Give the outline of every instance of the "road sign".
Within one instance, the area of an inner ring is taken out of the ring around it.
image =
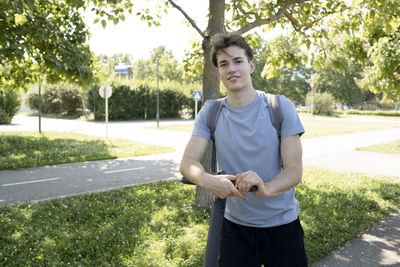
[[[201,91],[197,90],[195,91],[194,92],[194,100],[197,101],[201,101]]]
[[[107,98],[111,97],[112,93],[112,88],[108,85],[102,85],[99,89],[99,93],[102,98]]]

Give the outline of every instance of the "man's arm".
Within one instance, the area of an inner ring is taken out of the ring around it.
[[[207,147],[208,141],[202,137],[196,136],[192,136],[187,145],[185,149],[184,154],[181,161],[180,167],[180,171],[183,176],[187,179],[193,183],[202,187],[210,191],[214,194],[220,198],[225,198],[231,196],[237,196],[247,200],[247,197],[238,191],[232,183],[231,180],[235,180],[235,176],[229,175],[213,175],[206,172],[200,162],[201,159]]]
[[[299,134],[284,138],[281,142],[281,157],[283,165],[283,171],[273,179],[264,183],[256,172],[250,171],[245,172],[236,176],[238,181],[237,184],[238,189],[242,192],[247,192],[252,185],[257,185],[259,190],[253,193],[256,195],[263,197],[271,197],[279,195],[287,191],[294,186],[298,185],[301,181],[302,177],[302,147]]]

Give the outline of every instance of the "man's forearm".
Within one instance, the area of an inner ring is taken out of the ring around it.
[[[284,193],[300,183],[302,178],[302,167],[300,166],[294,166],[292,167],[288,167],[285,169],[278,175],[273,179],[269,181],[264,183],[266,193],[266,197],[271,197],[279,195]]]

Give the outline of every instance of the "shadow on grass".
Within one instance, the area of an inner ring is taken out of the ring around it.
[[[296,195],[301,207],[300,217],[305,231],[305,244],[309,262],[314,262],[320,259],[328,253],[344,244],[347,241],[352,239],[372,225],[378,222],[397,207],[400,207],[400,184],[390,183],[382,181],[378,181],[371,187],[365,186],[365,188],[344,190],[332,187],[320,189],[303,184],[299,186]],[[348,262],[343,258],[343,263]]]
[[[69,138],[49,138],[43,135],[35,136],[23,135],[17,134],[19,135],[6,135],[0,136],[0,169],[12,169],[26,167],[33,167],[37,166],[78,162],[89,160],[94,160],[116,158],[116,156],[111,153],[110,148],[105,141],[100,139],[92,140],[80,140]]]
[[[117,266],[167,266],[173,262],[172,266],[200,266],[202,262],[209,216],[207,211],[194,211],[191,206],[194,196],[193,187],[177,185],[178,182],[161,182],[154,184],[143,185],[97,194],[89,194],[70,198],[54,200],[33,205],[26,204],[0,207],[0,265],[5,266],[15,265],[19,266],[28,264],[37,266],[56,265],[68,265],[104,266],[108,265]]]

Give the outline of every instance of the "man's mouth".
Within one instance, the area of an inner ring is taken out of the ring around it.
[[[232,80],[232,81],[236,80],[240,78],[240,76],[234,75],[233,76],[229,76],[228,79],[228,80]]]

